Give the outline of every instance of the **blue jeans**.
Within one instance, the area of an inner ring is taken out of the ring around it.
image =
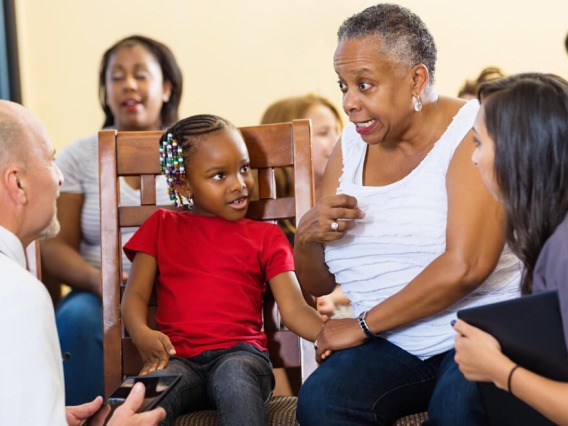
[[[63,364],[64,372],[66,405],[77,405],[89,402],[99,395],[104,396],[103,356],[102,335],[102,308],[100,299],[95,295],[89,292],[71,291],[59,304],[56,311],[56,322],[64,360]]]
[[[298,420],[302,426],[321,425],[364,425],[377,424],[390,426],[399,418],[405,415],[427,410],[430,403],[432,417],[429,424],[455,426],[480,424],[469,420],[470,405],[482,410],[475,384],[465,379],[453,361],[453,351],[441,354],[423,361],[384,339],[373,339],[362,345],[333,353],[307,380],[300,389],[297,413]],[[440,401],[430,402],[433,392]],[[440,392],[436,392],[439,385],[444,385]],[[458,399],[455,394],[468,396]]]
[[[249,344],[241,343],[227,349],[205,351],[195,357],[188,359],[175,356],[171,358],[166,369],[155,371],[150,375],[160,375],[176,373],[182,373],[181,380],[160,405],[166,410],[167,416],[162,425],[172,425],[178,415],[193,411],[205,409],[217,409],[218,425],[253,426],[265,426],[267,422],[265,404],[271,396],[274,383],[271,364],[268,354]]]
[[[484,426],[488,424],[476,383],[468,381],[460,371],[454,359],[455,354],[455,350],[451,350],[445,357],[438,372],[436,385],[430,401],[428,410],[429,418],[424,424],[430,426],[440,425],[473,426]]]

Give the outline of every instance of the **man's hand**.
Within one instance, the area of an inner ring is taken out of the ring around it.
[[[66,407],[66,419],[69,426],[79,426],[84,424],[89,418],[89,425],[103,425],[104,421],[110,410],[110,406],[105,406],[101,411],[97,412],[103,404],[103,400],[101,396],[98,396],[91,402],[76,406],[70,406]]]
[[[144,401],[145,389],[143,384],[138,381],[133,387],[129,395],[123,404],[117,408],[113,415],[107,424],[109,426],[155,426],[166,417],[166,413],[164,409],[160,407],[154,409],[143,413],[136,413]]]

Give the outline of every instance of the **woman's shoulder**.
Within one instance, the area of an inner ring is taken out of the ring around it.
[[[58,155],[58,158],[62,159],[75,158],[98,158],[98,134],[94,133],[85,137],[75,140],[62,148],[62,149]],[[94,153],[96,156],[92,157]]]
[[[565,283],[566,276],[568,275],[568,213],[545,243],[538,257],[533,277],[533,289],[548,288],[558,288],[560,283]]]
[[[93,133],[86,136],[76,139],[64,147],[63,150],[76,150],[98,145],[98,133]]]
[[[546,254],[547,253],[555,253],[563,257],[563,260],[568,261],[568,213],[564,218],[562,222],[557,226],[555,230],[546,242],[543,248],[542,252]]]
[[[441,116],[447,120],[465,119],[469,122],[473,123],[479,109],[479,103],[476,99],[468,100],[445,96],[440,96],[439,101],[440,107],[439,111]]]
[[[61,188],[61,192],[77,193],[93,193],[98,199],[98,140],[97,133],[78,140],[77,140],[66,146],[56,155],[56,162],[62,173],[65,179]]]
[[[466,137],[473,127],[479,108],[479,104],[477,100],[466,101],[448,97],[441,97],[437,117],[433,119],[436,126],[438,126],[440,134],[437,145],[444,147],[453,157],[453,153],[457,147]]]

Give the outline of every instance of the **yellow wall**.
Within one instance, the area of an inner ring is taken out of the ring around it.
[[[117,39],[135,33],[151,36],[169,45],[178,59],[185,76],[185,85],[180,116],[209,112],[225,116],[239,126],[257,123],[265,107],[276,98],[313,91],[328,97],[339,106],[341,99],[332,65],[332,57],[336,42],[336,31],[343,19],[376,2],[365,0],[158,0],[16,0],[22,81],[23,102],[44,121],[56,147],[60,148],[74,139],[97,131],[103,122],[97,95],[98,62],[103,51]],[[537,70],[553,72],[568,77],[568,59],[562,43],[568,30],[568,0],[542,0],[534,2],[519,2],[511,0],[399,0],[403,4],[419,14],[429,27],[438,44],[439,56],[436,79],[439,93],[454,95],[465,79],[474,77],[487,65],[499,65],[508,73]]]

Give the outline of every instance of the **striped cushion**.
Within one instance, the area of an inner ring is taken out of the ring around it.
[[[425,421],[428,419],[427,412],[421,412],[423,413],[419,413],[406,416],[397,420],[394,424],[394,426],[419,426],[423,424],[421,423]]]
[[[266,405],[269,425],[278,426],[299,425],[296,421],[296,406],[297,398],[292,396],[279,396],[273,398]],[[189,413],[178,417],[175,422],[175,426],[208,426],[217,424],[217,415],[215,410],[203,410]]]
[[[278,426],[299,425],[296,421],[296,404],[297,398],[290,396],[281,396],[279,397],[274,397],[266,406],[268,417],[269,425]],[[175,426],[213,426],[217,424],[217,415],[215,410],[204,410],[190,413],[181,416],[176,419]],[[423,412],[406,416],[396,421],[393,426],[420,426],[423,422],[427,420],[427,412]]]

